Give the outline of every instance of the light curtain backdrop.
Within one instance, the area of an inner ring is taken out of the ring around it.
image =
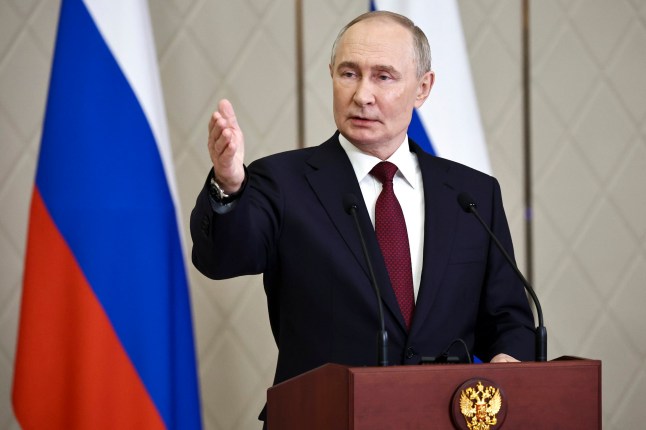
[[[643,196],[646,168],[646,0],[544,0],[531,2],[533,135],[535,287],[543,305],[549,332],[549,359],[566,354],[603,359],[604,429],[639,428],[646,416],[641,400],[646,396],[646,322],[642,317],[646,294],[646,200]],[[248,143],[247,160],[296,146],[294,4],[292,0],[149,0],[165,97],[182,214],[185,223],[209,165],[205,144],[207,120],[219,97],[232,98]],[[0,429],[18,430],[9,404],[22,276],[28,208],[40,138],[59,3],[51,0],[2,0],[0,10]],[[267,319],[264,294],[258,276],[222,282],[209,281],[191,269],[190,273],[205,429],[260,429],[256,416],[265,399],[265,388],[271,383],[276,354]],[[520,0],[458,0],[492,169],[500,180],[519,262],[524,262],[523,244]],[[368,8],[364,0],[303,0],[305,33],[306,145],[316,145],[332,134],[331,89],[327,68],[330,46],[340,26]]]

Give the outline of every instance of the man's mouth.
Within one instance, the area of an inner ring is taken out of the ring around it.
[[[376,122],[378,120],[367,117],[361,116],[351,116],[349,117],[351,121],[352,122],[356,124],[368,124]]]

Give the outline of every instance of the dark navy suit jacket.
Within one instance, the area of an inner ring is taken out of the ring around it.
[[[476,199],[480,213],[510,253],[512,244],[498,183],[494,178],[459,164],[429,155],[410,141],[410,147],[417,155],[423,178],[426,210],[424,240],[423,272],[410,334],[406,330],[354,171],[336,136],[319,146],[277,154],[252,162],[247,171],[248,181],[234,209],[224,215],[213,212],[207,186],[201,191],[191,216],[192,256],[194,265],[206,276],[215,279],[263,273],[271,326],[279,350],[275,384],[328,362],[357,366],[377,365],[378,306],[354,221],[344,207],[344,195],[353,194],[358,197],[360,219],[383,299],[386,326],[389,336],[389,356],[391,364],[418,364],[421,356],[438,356],[455,338],[464,340],[472,353],[486,362],[501,351],[522,360],[532,360],[534,355],[532,314],[522,285],[473,215],[464,212],[457,203],[457,194],[466,190]],[[466,355],[461,346],[455,346],[450,355]]]

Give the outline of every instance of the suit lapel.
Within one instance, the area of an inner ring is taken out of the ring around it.
[[[459,207],[456,200],[456,191],[450,181],[450,176],[447,167],[441,163],[437,163],[434,157],[425,153],[416,144],[411,144],[412,150],[417,153],[423,179],[425,203],[425,217],[423,259],[423,269],[411,332],[411,337],[423,328],[423,324],[426,319],[441,285],[441,281],[447,266],[454,238]]]
[[[399,323],[404,330],[406,326],[393,290],[391,286],[387,271],[361,191],[351,164],[346,154],[338,142],[336,135],[316,149],[312,156],[307,162],[313,169],[305,175],[313,191],[336,227],[341,236],[354,255],[357,263],[364,271],[370,281],[370,275],[363,253],[359,235],[351,215],[347,213],[343,202],[345,194],[353,194],[358,204],[357,214],[366,243],[382,298],[386,308]]]

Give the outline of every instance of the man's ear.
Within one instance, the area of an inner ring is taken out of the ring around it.
[[[420,79],[415,103],[415,107],[417,108],[421,107],[429,95],[435,80],[435,75],[433,71],[429,71]]]

